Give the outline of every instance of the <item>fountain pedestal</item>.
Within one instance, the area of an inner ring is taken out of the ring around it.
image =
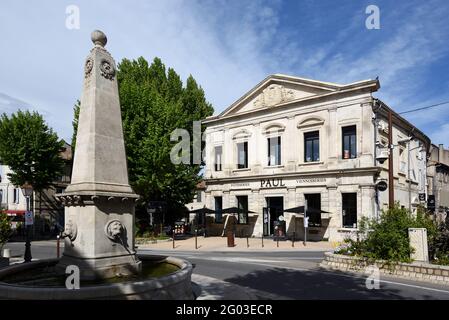
[[[60,262],[57,267],[62,270],[69,265],[76,265],[80,268],[81,279],[107,278],[139,272],[140,266],[134,247],[134,206],[138,196],[134,193],[129,184],[116,73],[116,66],[113,58],[105,48],[107,37],[100,31],[94,31],[91,37],[95,45],[86,59],[84,69],[84,81],[81,102],[71,184],[67,187],[66,192],[56,196],[65,204],[65,249]]]

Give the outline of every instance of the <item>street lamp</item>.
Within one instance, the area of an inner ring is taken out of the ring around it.
[[[31,262],[32,258],[31,252],[30,233],[30,225],[26,225],[26,236],[25,251],[24,258],[25,262]],[[31,184],[26,183],[21,187],[22,191],[22,192],[26,199],[27,206],[27,212],[31,211],[30,210],[30,198],[33,193],[33,188]]]

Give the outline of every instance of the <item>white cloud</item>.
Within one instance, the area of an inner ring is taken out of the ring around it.
[[[354,13],[345,27],[333,31],[328,24],[325,29],[336,32],[331,41],[321,42],[315,39],[315,35],[301,29],[285,29],[282,19],[284,3],[277,1],[181,1],[123,1],[119,2],[101,1],[41,1],[37,3],[12,0],[0,3],[0,37],[5,45],[2,49],[0,87],[6,95],[26,101],[39,111],[44,112],[49,123],[62,137],[70,138],[73,103],[80,97],[82,81],[83,62],[91,46],[89,36],[93,29],[102,29],[109,38],[107,47],[118,63],[123,57],[136,58],[143,55],[148,61],[158,55],[168,67],[172,67],[185,79],[191,73],[202,86],[217,111],[221,111],[270,73],[285,73],[342,83],[380,76],[382,87],[378,95],[394,108],[402,111],[431,100],[437,102],[442,96],[429,97],[420,89],[427,84],[423,72],[448,52],[447,39],[449,33],[447,23],[448,9],[434,10],[435,2],[418,6],[404,5],[404,12],[390,12],[381,6],[381,30],[371,31],[364,29],[364,9]],[[301,20],[304,15],[312,20],[312,29],[318,32],[327,19],[338,21],[349,16],[336,10],[331,18],[326,16],[330,10],[308,15],[307,3],[300,13],[289,13]],[[71,3],[80,7],[81,29],[77,31],[65,29],[65,9]],[[418,116],[418,123],[426,128],[431,120]],[[443,121],[442,111],[436,110],[439,120]]]

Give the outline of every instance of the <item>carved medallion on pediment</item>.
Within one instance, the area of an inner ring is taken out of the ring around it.
[[[293,90],[285,88],[284,86],[276,84],[272,84],[264,89],[255,100],[253,103],[255,107],[269,106],[273,106],[285,102],[289,101],[294,99],[294,94]]]

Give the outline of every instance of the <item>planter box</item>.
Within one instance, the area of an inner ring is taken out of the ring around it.
[[[3,268],[9,266],[9,258],[0,257],[0,268]]]
[[[324,260],[321,262],[320,267],[347,272],[365,272],[367,267],[372,266],[378,267],[381,274],[398,276],[397,277],[410,279],[418,281],[423,281],[441,284],[449,285],[449,266],[443,266],[420,262],[408,263],[401,263],[389,264],[385,261],[376,261],[372,263],[365,258],[342,255],[326,252]]]

